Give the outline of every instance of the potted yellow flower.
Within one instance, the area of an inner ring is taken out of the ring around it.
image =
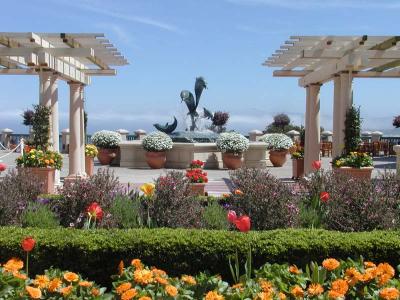
[[[92,176],[94,173],[94,156],[95,158],[98,154],[98,151],[96,146],[92,144],[87,144],[85,147],[85,169],[86,173],[88,176]]]
[[[61,170],[62,166],[62,156],[58,152],[49,150],[31,149],[30,151],[24,153],[16,159],[17,166],[20,167],[28,168],[32,173],[42,184],[42,194],[50,194],[54,193],[55,170]]]
[[[373,168],[374,170],[372,157],[366,153],[359,152],[350,152],[350,154],[337,157],[332,161],[332,165],[336,173],[346,174],[356,178],[371,179]]]

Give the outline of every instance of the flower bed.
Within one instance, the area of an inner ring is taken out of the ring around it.
[[[193,275],[206,270],[213,274],[220,274],[225,278],[230,278],[228,258],[233,256],[236,250],[243,259],[250,244],[252,246],[254,266],[258,267],[266,263],[288,263],[303,267],[310,261],[321,261],[327,257],[334,257],[344,259],[348,257],[358,258],[361,254],[365,259],[381,262],[385,261],[395,266],[398,262],[398,251],[400,251],[400,235],[394,231],[380,231],[357,233],[344,233],[320,230],[280,230],[246,233],[210,230],[156,229],[116,230],[91,230],[87,231],[72,229],[26,229],[11,227],[0,227],[0,256],[3,261],[13,257],[25,257],[19,242],[26,236],[33,236],[37,242],[37,247],[31,254],[30,274],[39,274],[53,265],[64,270],[72,270],[101,284],[110,286],[110,275],[116,273],[116,267],[122,259],[127,265],[129,257],[140,257],[147,265],[160,267],[172,275],[188,274]]]

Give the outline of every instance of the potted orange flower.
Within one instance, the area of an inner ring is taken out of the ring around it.
[[[33,175],[37,177],[38,181],[42,183],[42,193],[46,194],[50,194],[54,193],[55,170],[61,170],[62,166],[62,156],[58,152],[49,150],[31,149],[30,151],[20,156],[16,159],[17,166],[20,167],[29,168]]]

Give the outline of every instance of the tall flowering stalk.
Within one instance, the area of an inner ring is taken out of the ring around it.
[[[27,237],[22,240],[21,245],[22,249],[26,252],[26,273],[28,276],[29,272],[29,253],[34,249],[36,242],[32,237]]]

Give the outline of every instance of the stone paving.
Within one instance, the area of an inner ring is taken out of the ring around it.
[[[126,168],[102,166],[95,160],[95,172],[100,168],[108,168],[114,171],[120,182],[125,184],[129,183],[135,186],[138,186],[143,183],[150,182],[169,170],[163,169],[159,170]],[[206,187],[206,191],[210,194],[218,195],[229,191],[230,189],[229,170],[205,170],[208,172],[209,182]],[[375,168],[373,172],[373,176],[377,176],[386,170],[395,171],[396,167],[396,157],[377,157],[373,159]],[[267,167],[271,174],[285,181],[291,181],[292,173],[292,163],[288,156],[288,159],[284,166],[279,168]],[[2,159],[10,168],[15,168],[15,158],[19,155],[17,154],[13,153]],[[60,173],[62,178],[68,175],[68,155],[64,155],[62,172]],[[324,157],[322,160],[323,168],[327,169],[331,168],[330,164],[331,158]],[[0,157],[8,153],[0,150]]]

